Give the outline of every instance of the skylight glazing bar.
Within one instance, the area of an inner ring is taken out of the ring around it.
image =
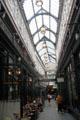
[[[41,5],[41,9],[42,17],[42,27],[44,24],[43,14],[43,10]]]
[[[56,58],[49,54],[49,55],[51,58],[56,60]]]
[[[35,45],[36,47],[40,42],[45,41],[43,42],[47,41],[51,42],[55,47],[55,43],[47,38],[45,37],[44,37],[38,41]],[[45,39],[47,40],[44,40]]]
[[[40,54],[36,51],[38,55],[40,60],[41,60],[42,63],[44,67],[45,67],[40,55],[39,55]]]
[[[51,0],[49,0],[49,14],[50,12],[51,8],[50,10],[51,6]],[[50,15],[49,18],[49,29],[51,24],[50,25],[51,20],[50,22]],[[50,38],[50,30],[49,32],[49,40]]]
[[[35,12],[33,0],[31,0],[33,8],[34,16],[35,14]],[[38,27],[36,18],[35,16],[35,21],[37,29],[38,31]],[[38,36],[40,40],[39,32],[38,35]]]
[[[35,12],[33,0],[31,0],[33,8],[34,16],[35,14]],[[40,61],[41,59],[43,66],[44,64],[40,56],[39,55],[39,53],[37,51],[36,49],[36,51],[40,59]],[[36,18],[35,16],[35,21],[37,29],[38,31],[38,27]],[[40,41],[39,31],[38,34],[39,39]]]
[[[54,51],[56,50],[48,46],[48,48],[52,50],[53,51]],[[39,52],[44,49],[46,48],[43,48],[38,51]],[[49,53],[51,53],[50,51]],[[52,54],[54,54],[53,52]]]
[[[54,57],[55,59],[56,55],[49,52],[48,55],[50,55]],[[39,56],[42,56],[47,53],[45,51],[44,53]]]
[[[51,1],[52,0],[49,0],[49,13],[50,13]],[[47,47],[48,57],[50,61],[50,58],[48,49]],[[50,27],[50,15],[49,17],[49,29]],[[50,30],[49,32],[49,40],[50,38]]]
[[[56,22],[58,22],[58,18],[57,18],[50,13],[49,12],[43,13],[37,13],[39,12],[35,13],[35,15],[33,15],[28,21],[28,23],[29,25],[32,20],[33,19],[38,16],[43,14],[44,15],[50,15],[52,17],[54,17],[52,18],[56,20]]]
[[[25,4],[25,6],[27,6],[25,10],[26,10],[26,14],[27,16],[28,22],[32,35],[35,49],[37,54],[37,58],[38,58],[40,62],[41,59],[41,62],[45,68],[46,68],[45,62],[46,64],[47,62],[47,66],[50,67],[46,70],[55,69],[56,61],[56,44],[59,24],[58,23],[59,18],[60,18],[58,13],[60,12],[58,8],[59,4],[60,0],[42,0],[43,2],[44,3],[40,6],[38,6],[35,4],[36,0],[27,0],[25,1],[29,1],[25,3],[31,3],[28,5],[29,4]],[[27,10],[29,5],[31,6],[29,8],[31,9]],[[46,29],[41,29],[41,28],[45,28]],[[47,30],[46,31],[46,32],[43,31]],[[51,63],[53,62],[54,64]],[[43,33],[45,34],[42,34]]]
[[[56,56],[56,54],[49,52],[51,55]]]
[[[56,51],[56,50],[48,46],[48,48],[50,48],[52,50]]]
[[[52,33],[56,38],[57,34],[58,33],[56,33],[46,26],[44,27],[46,27],[46,31],[48,31],[52,32]],[[35,36],[37,32],[38,33],[40,31],[40,27],[39,29],[31,36]]]

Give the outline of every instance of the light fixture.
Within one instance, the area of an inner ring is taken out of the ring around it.
[[[43,1],[41,0],[36,0],[36,5],[39,7],[43,5]]]
[[[44,62],[45,66],[48,62],[46,59]]]
[[[20,68],[17,70],[17,74],[20,75],[22,72]]]
[[[46,46],[46,42],[43,42],[42,45],[43,48],[47,47]]]
[[[45,34],[46,30],[46,27],[43,25],[40,29],[41,33],[44,34]]]
[[[35,104],[36,102],[34,99],[33,103]]]
[[[18,57],[18,62],[21,62],[21,57]]]
[[[10,68],[8,71],[8,75],[12,75],[12,72]]]
[[[48,54],[46,52],[44,55],[44,58],[47,58],[48,56]]]
[[[32,78],[29,78],[29,82],[32,82]]]
[[[18,74],[21,74],[21,71],[19,69]]]
[[[75,35],[75,39],[78,40],[79,38],[79,33],[76,33]]]

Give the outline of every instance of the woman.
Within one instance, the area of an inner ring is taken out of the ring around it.
[[[49,103],[50,103],[51,99],[51,96],[48,94],[47,98]]]
[[[56,99],[56,101],[58,105],[58,112],[62,112],[62,102],[63,100],[61,95],[58,95]]]

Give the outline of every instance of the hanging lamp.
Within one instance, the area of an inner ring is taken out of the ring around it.
[[[10,68],[8,71],[8,75],[12,75],[12,70]]]
[[[43,42],[42,45],[43,48],[47,47],[46,46],[46,42]]]
[[[36,4],[38,7],[43,5],[43,1],[41,0],[36,0]]]
[[[44,58],[47,58],[48,56],[48,54],[46,52],[44,55]]]
[[[44,34],[45,34],[46,30],[46,27],[43,25],[40,29],[41,33]]]

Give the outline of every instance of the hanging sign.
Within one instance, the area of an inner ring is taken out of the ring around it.
[[[59,77],[58,79],[57,77],[57,82],[59,83],[64,82],[64,78],[63,77]]]

